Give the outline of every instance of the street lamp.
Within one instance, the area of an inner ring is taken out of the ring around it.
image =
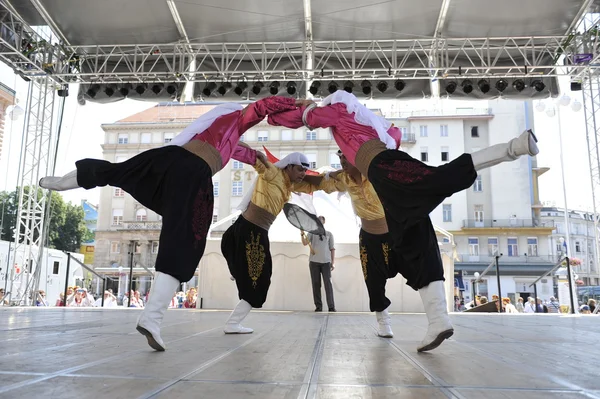
[[[474,274],[473,287],[473,307],[475,307],[477,306],[476,299],[476,293],[477,283],[479,282],[480,274],[479,272],[475,272]]]

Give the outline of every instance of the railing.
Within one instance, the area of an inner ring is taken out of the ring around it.
[[[502,262],[506,264],[517,263],[554,263],[556,260],[556,256],[550,255],[545,255],[531,256],[527,255],[511,256],[504,255],[502,258]],[[495,256],[487,254],[476,255],[466,254],[457,254],[458,262],[467,263],[488,263],[492,262],[495,258]]]
[[[422,117],[434,116],[438,117],[445,116],[485,116],[492,115],[492,108],[459,108],[455,109],[437,110],[432,109],[405,111],[396,111],[386,112],[384,115],[385,118],[399,118]]]
[[[518,219],[485,219],[481,220],[469,219],[463,220],[463,228],[497,228],[501,227],[514,228],[523,227],[521,228],[530,227],[555,227],[549,223],[544,223],[536,221],[532,219]]]
[[[123,222],[121,225],[113,226],[120,230],[160,230],[162,226],[162,222],[158,221],[129,221],[127,222]]]
[[[402,144],[412,144],[416,143],[416,137],[414,133],[403,133],[401,139]]]

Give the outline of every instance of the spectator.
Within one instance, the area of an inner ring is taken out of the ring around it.
[[[555,297],[550,297],[550,300],[547,306],[548,310],[548,313],[561,313],[560,309],[560,305],[558,301],[557,301]]]
[[[66,302],[68,307],[89,307],[93,306],[93,302],[88,298],[87,294],[87,290],[84,288],[77,288],[71,296],[67,298]]]
[[[543,309],[545,308],[540,298],[536,298],[536,312],[539,313],[548,313],[548,309]]]
[[[480,300],[479,301],[481,305],[488,303],[488,298],[485,296],[480,296]]]
[[[190,288],[187,293],[187,295],[183,305],[186,308],[196,308],[197,293],[195,288]]]
[[[8,300],[5,299],[5,290],[2,288],[0,288],[0,306],[8,306]]]
[[[523,298],[521,297],[520,296],[517,300],[516,308],[517,312],[522,313],[524,312]]]
[[[502,300],[504,307],[506,313],[519,313],[517,310],[517,309],[511,302],[510,298],[506,297],[505,296]]]
[[[36,296],[36,302],[35,300],[36,306],[49,306],[47,301],[46,298],[46,294],[44,290],[39,290]]]
[[[104,306],[102,307],[109,308],[117,307],[117,298],[110,292],[105,290],[104,295]],[[102,298],[99,297],[95,302],[94,305],[96,307],[101,307],[102,305]]]
[[[594,313],[594,312],[596,308],[596,303],[595,299],[590,298],[587,305],[588,305],[590,309],[590,313]]]
[[[528,301],[527,302],[524,307],[524,313],[535,313],[535,302],[533,298],[529,297]]]
[[[64,294],[62,291],[59,295],[59,297],[56,302],[55,305],[55,306],[60,307],[64,306]]]
[[[591,314],[590,307],[587,305],[582,305],[579,310],[581,314]]]
[[[310,243],[311,249],[309,257],[309,265],[312,284],[313,298],[316,312],[322,311],[321,284],[321,275],[323,280],[326,294],[327,304],[330,312],[336,312],[334,301],[333,289],[331,281],[331,273],[334,269],[335,251],[334,239],[331,232],[327,231],[325,235],[318,235],[301,232],[302,243],[306,246]],[[325,225],[325,217],[319,216],[321,223]]]

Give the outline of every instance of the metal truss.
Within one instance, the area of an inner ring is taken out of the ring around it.
[[[25,123],[22,147],[19,180],[19,199],[17,225],[15,235],[15,241],[12,245],[14,260],[14,264],[21,264],[21,271],[11,279],[11,293],[16,287],[16,292],[13,296],[14,300],[19,304],[29,305],[31,298],[35,298],[32,294],[38,285],[45,238],[49,213],[47,209],[49,194],[38,188],[38,182],[40,178],[53,172],[54,150],[56,142],[53,132],[56,125],[54,118],[56,91],[55,83],[51,79],[45,78],[39,78],[31,81],[29,85]]]

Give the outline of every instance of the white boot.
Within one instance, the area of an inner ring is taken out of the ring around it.
[[[387,309],[381,312],[376,312],[376,317],[379,325],[378,336],[386,338],[393,338],[393,332],[391,328],[391,319]]]
[[[253,329],[244,327],[240,324],[248,314],[251,311],[252,307],[246,300],[241,300],[236,306],[226,323],[224,330],[225,334],[248,334],[254,331]]]
[[[174,294],[180,283],[179,280],[167,274],[156,272],[154,281],[152,285],[149,297],[145,307],[138,319],[136,330],[146,337],[150,346],[157,351],[164,351],[166,347],[160,335],[160,327],[165,313]]]
[[[537,139],[531,130],[527,130],[518,137],[513,139],[506,143],[494,145],[471,154],[475,170],[479,170],[493,166],[501,163],[515,160],[521,156],[526,155],[534,156],[538,154],[539,150],[537,146]]]
[[[447,304],[445,294],[444,281],[434,281],[427,286],[420,289],[419,291],[429,323],[427,332],[425,337],[417,349],[418,352],[428,351],[436,348],[446,339],[452,336],[454,331],[447,312]]]
[[[75,170],[61,177],[48,176],[40,179],[39,186],[43,188],[55,191],[61,191],[73,189],[80,187],[77,181],[77,170]]]

